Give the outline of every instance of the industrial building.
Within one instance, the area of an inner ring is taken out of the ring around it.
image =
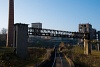
[[[78,28],[79,32],[84,33],[90,33],[90,38],[91,40],[96,39],[96,29],[92,28],[92,25],[88,23],[84,24],[79,24],[79,30]]]
[[[36,28],[42,28],[42,23],[38,22],[34,23],[33,24],[32,22],[31,27]]]

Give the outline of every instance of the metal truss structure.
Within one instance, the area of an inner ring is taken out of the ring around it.
[[[37,28],[29,27],[28,31],[28,35],[33,35],[40,36],[44,36],[57,37],[70,38],[75,38],[84,39],[82,38],[88,39],[89,38],[89,34],[88,36],[89,33],[85,33],[75,32],[66,31],[56,30],[49,29]]]

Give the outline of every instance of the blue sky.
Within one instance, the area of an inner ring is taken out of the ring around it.
[[[100,0],[15,0],[14,3],[15,3],[14,8],[15,6],[15,18],[14,22],[17,23],[21,23],[19,22],[29,24],[36,22],[40,22],[43,23],[43,28],[52,29],[62,30],[69,31],[78,31],[78,24],[83,23],[88,23],[92,24],[93,28],[97,28],[95,29],[100,30]],[[10,0],[0,0],[0,28],[1,30],[4,26],[4,28],[8,28],[8,1]]]

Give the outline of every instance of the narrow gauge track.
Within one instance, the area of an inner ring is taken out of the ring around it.
[[[40,67],[70,67],[70,65],[68,61],[69,60],[65,60],[67,59],[63,56],[63,54],[58,51],[56,47],[54,48],[54,52],[52,52],[51,57],[50,56],[49,60],[47,60],[43,65],[37,66]]]
[[[71,67],[68,61],[61,52],[59,52],[55,47],[55,56],[54,61],[52,67]]]
[[[61,55],[57,49],[56,46],[54,51],[55,53],[54,63],[53,61],[52,67],[62,67],[62,60]]]

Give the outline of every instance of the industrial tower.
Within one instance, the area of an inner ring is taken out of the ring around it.
[[[11,47],[13,44],[13,36],[14,24],[14,0],[9,0],[9,8],[8,21],[8,29],[7,38],[6,47]]]

